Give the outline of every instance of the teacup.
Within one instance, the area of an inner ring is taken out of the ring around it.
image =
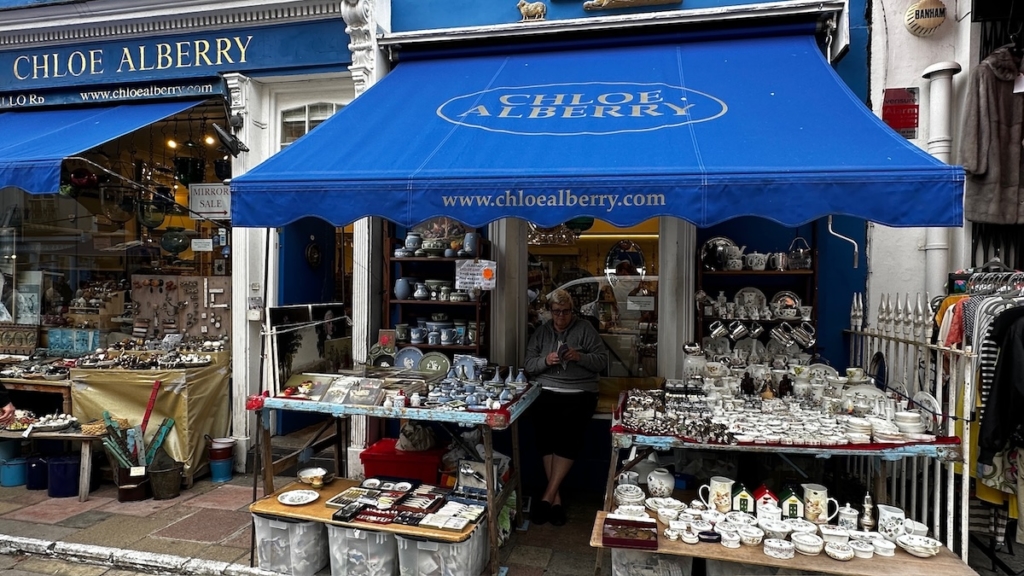
[[[864,369],[860,367],[850,367],[845,369],[846,377],[852,380],[859,380],[863,378],[864,374]]]
[[[707,362],[705,365],[705,373],[708,377],[715,378],[720,378],[728,375],[728,367],[724,364],[720,362]]]

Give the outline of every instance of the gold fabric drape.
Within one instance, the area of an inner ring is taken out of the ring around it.
[[[172,458],[185,464],[184,471],[187,477],[196,474],[207,462],[205,435],[220,437],[228,435],[230,424],[229,398],[230,394],[230,352],[209,353],[213,362],[208,366],[188,369],[135,371],[116,369],[73,369],[71,373],[73,414],[82,422],[101,419],[104,411],[109,411],[112,416],[127,418],[133,427],[141,424],[155,379],[162,382],[145,436],[147,447],[152,440],[164,418],[174,418],[175,425],[164,441],[164,448]]]

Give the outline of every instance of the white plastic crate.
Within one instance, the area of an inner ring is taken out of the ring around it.
[[[424,541],[397,536],[400,576],[479,576],[483,571],[489,558],[489,545],[486,521],[481,521],[467,540],[457,543],[449,543],[434,541]]]
[[[294,576],[312,576],[328,564],[328,539],[324,524],[319,522],[298,522],[253,515],[256,529],[256,549],[260,568]]]
[[[398,545],[394,534],[347,528],[327,525],[331,570],[332,576],[342,576],[372,574],[379,576],[398,576],[399,570]]]
[[[611,570],[612,576],[628,576],[636,574],[645,574],[653,576],[690,576],[692,572],[692,557],[685,557],[661,554],[649,551],[611,548],[612,565]],[[708,574],[711,575],[710,568]]]

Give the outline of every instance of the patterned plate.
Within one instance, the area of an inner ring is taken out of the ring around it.
[[[398,352],[395,356],[395,367],[414,370],[418,369],[419,363],[424,354],[419,348],[413,347],[405,347],[398,351]]]
[[[419,363],[418,370],[426,372],[446,374],[451,367],[450,361],[444,354],[437,352],[430,352],[423,355]]]
[[[296,506],[311,503],[319,498],[319,493],[312,490],[294,490],[292,491],[286,492],[278,496],[278,501],[283,504],[291,506]]]

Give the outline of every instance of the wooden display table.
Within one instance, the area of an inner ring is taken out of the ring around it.
[[[60,394],[63,400],[62,413],[71,414],[72,410],[71,380],[67,379],[53,381],[41,379],[0,378],[0,383],[2,383],[6,389],[12,390],[56,394]]]
[[[305,505],[293,506],[281,504],[277,499],[280,494],[295,490],[310,490],[311,486],[298,482],[293,482],[280,490],[253,503],[249,511],[255,514],[295,520],[320,522],[340,527],[381,532],[450,543],[458,543],[468,539],[476,527],[475,523],[469,525],[461,531],[443,530],[396,524],[378,524],[363,522],[339,522],[331,519],[337,509],[326,506],[327,501],[350,487],[357,486],[359,482],[347,479],[336,478],[319,490],[321,496],[315,501]]]
[[[781,560],[764,555],[763,546],[741,546],[736,549],[729,549],[718,543],[700,543],[693,545],[678,541],[670,541],[662,535],[666,526],[658,521],[659,537],[658,548],[648,552],[670,555],[696,557],[714,560],[805,571],[821,574],[832,574],[854,576],[890,576],[894,573],[911,574],[927,574],[931,576],[973,576],[977,573],[946,547],[936,556],[931,558],[920,558],[907,553],[898,547],[894,557],[875,556],[870,559],[855,558],[847,562],[835,561],[823,552],[816,556],[807,556],[797,553],[793,559]],[[607,513],[602,511],[597,513],[590,541],[591,547],[606,548],[602,543],[602,527]]]
[[[79,433],[63,432],[34,432],[27,439],[32,440],[48,440],[81,441],[81,448],[79,488],[79,501],[84,502],[88,500],[90,489],[92,469],[92,442],[101,441],[104,436],[88,435]],[[25,439],[22,432],[0,431],[0,439]]]

